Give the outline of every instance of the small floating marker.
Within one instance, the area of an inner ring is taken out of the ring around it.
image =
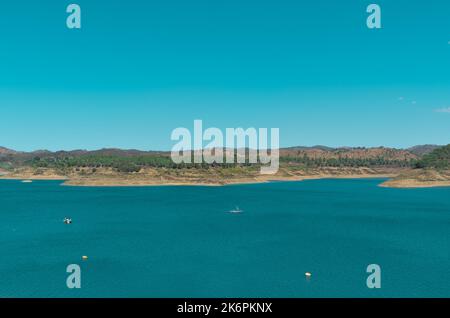
[[[305,275],[306,279],[310,279],[312,276],[312,274],[310,272],[306,272]]]
[[[84,261],[88,260],[88,256],[82,256],[82,258]]]

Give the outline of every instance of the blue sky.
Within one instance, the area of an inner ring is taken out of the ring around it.
[[[450,108],[450,1],[414,1],[397,0],[381,1],[348,0],[344,1],[254,0],[232,0],[222,1],[194,0],[146,1],[138,0],[118,1],[60,1],[42,0],[2,2],[0,13],[0,145],[20,150],[51,149],[92,149],[108,147],[167,150],[175,143],[170,138],[171,131],[178,127],[192,128],[194,119],[202,119],[205,127],[253,127],[280,128],[280,145],[379,146],[407,147],[417,144],[431,143],[450,144],[450,112],[441,111]],[[383,30],[369,30],[366,26],[366,6],[373,2],[381,4]],[[74,2],[82,7],[82,30],[66,29],[66,6]]]

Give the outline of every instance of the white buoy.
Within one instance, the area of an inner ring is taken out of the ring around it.
[[[83,261],[84,260],[88,260],[88,256],[82,256]]]
[[[312,274],[310,272],[306,272],[305,275],[306,278],[311,278]]]

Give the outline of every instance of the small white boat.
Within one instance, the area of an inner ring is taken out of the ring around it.
[[[22,180],[22,183],[31,183],[34,181],[30,180]]]
[[[63,224],[71,224],[72,223],[72,219],[70,218],[66,218],[68,217],[64,218],[63,222],[65,223]]]
[[[239,214],[244,212],[238,207],[237,207],[234,209],[229,211],[229,213],[235,214]]]

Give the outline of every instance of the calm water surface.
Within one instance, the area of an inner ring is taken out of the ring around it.
[[[0,297],[420,297],[450,297],[450,188],[418,189],[389,189],[376,187],[382,180],[318,180],[218,187],[176,187],[90,188],[60,186],[58,181],[41,181],[28,184],[17,181],[0,181]],[[66,286],[66,266],[73,263],[82,265],[82,289],[70,291]],[[382,267],[382,289],[370,291],[366,286],[366,266],[374,262]],[[66,215],[72,217],[74,223],[66,226],[62,221]],[[236,206],[245,211],[241,214],[226,213]],[[313,272],[312,280],[306,281],[304,272]],[[87,261],[80,260],[83,255],[90,256]]]

